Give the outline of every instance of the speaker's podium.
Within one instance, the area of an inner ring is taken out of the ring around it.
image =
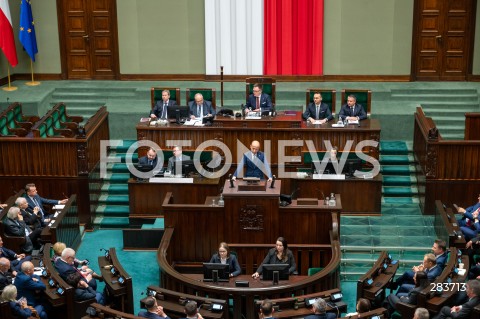
[[[223,191],[225,218],[225,227],[229,236],[230,242],[237,243],[268,243],[275,242],[276,238],[281,235],[282,222],[279,213],[279,208],[281,184],[281,180],[276,180],[272,189],[272,183],[265,180],[254,181],[246,179],[237,179],[232,186],[230,181],[226,180]]]

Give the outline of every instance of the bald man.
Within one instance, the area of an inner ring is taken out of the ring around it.
[[[257,177],[264,180],[264,174],[260,168],[262,166],[264,166],[268,181],[272,181],[272,174],[267,160],[264,153],[260,151],[260,143],[254,139],[250,146],[250,151],[243,154],[242,159],[237,168],[232,178],[235,180],[237,177],[243,171],[243,167],[246,166],[245,177]]]

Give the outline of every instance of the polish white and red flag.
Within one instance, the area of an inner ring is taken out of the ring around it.
[[[8,0],[0,0],[0,47],[4,53],[8,61],[12,67],[15,67],[18,63],[12,24]]]

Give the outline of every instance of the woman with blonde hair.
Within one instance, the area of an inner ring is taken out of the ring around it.
[[[15,318],[28,318],[33,316],[32,311],[27,304],[27,300],[25,298],[21,298],[17,301],[17,287],[13,285],[9,285],[4,288],[0,298],[1,301],[8,302],[10,306],[12,313]]]

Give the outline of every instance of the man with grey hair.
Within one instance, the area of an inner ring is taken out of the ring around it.
[[[437,316],[433,319],[457,318],[466,319],[473,318],[471,315],[475,307],[480,304],[480,281],[475,279],[473,280],[469,280],[466,284],[466,290],[468,301],[462,305],[450,307],[446,306],[443,307]]]
[[[316,299],[312,306],[312,310],[313,314],[305,317],[304,319],[335,319],[337,316],[333,313],[328,313],[326,312],[327,308],[327,304],[324,299],[320,298]]]
[[[6,258],[1,256],[0,261],[0,290],[2,290],[7,286],[11,284],[12,284],[12,279],[14,276],[12,272],[11,271],[10,261]]]
[[[215,116],[215,110],[212,105],[211,101],[206,101],[201,93],[197,93],[194,97],[194,101],[191,101],[188,103],[189,107],[189,114],[191,119],[201,119],[204,117],[208,117]]]
[[[7,213],[7,217],[4,221],[4,230],[6,235],[12,236],[25,237],[25,243],[22,248],[23,252],[30,254],[33,250],[35,248],[39,249],[41,247],[41,243],[40,239],[41,229],[37,229],[32,231],[26,224],[20,211],[19,207],[11,207]]]
[[[75,261],[75,251],[71,248],[66,248],[62,251],[61,258],[55,259],[54,265],[61,277],[66,280],[69,275],[76,272],[80,272],[83,276],[83,280],[87,282],[89,286],[95,290],[97,289],[97,283],[90,272],[86,271],[82,269],[77,269],[74,263]]]
[[[421,308],[417,308],[414,314],[414,318],[412,319],[429,319],[429,313],[427,309],[423,308],[419,307]]]
[[[35,207],[32,212],[28,210],[28,204],[27,200],[23,197],[18,197],[15,202],[15,206],[19,208],[25,222],[32,230],[32,231],[36,229],[42,229],[43,227],[41,219],[42,218],[39,207]]]

